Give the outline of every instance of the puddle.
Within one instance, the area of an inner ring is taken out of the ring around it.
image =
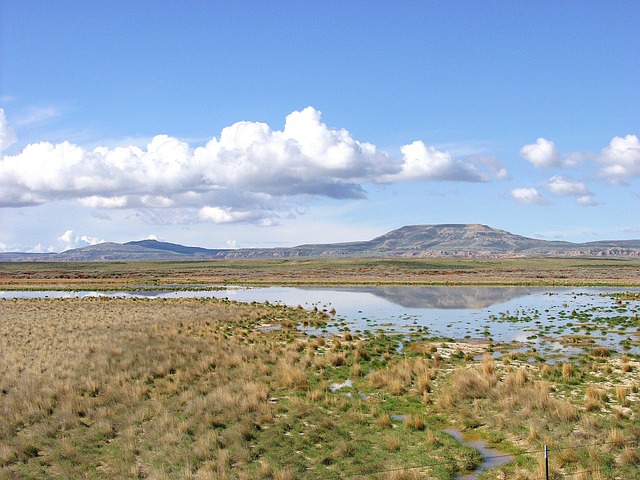
[[[455,477],[458,480],[476,480],[481,472],[485,470],[501,466],[515,459],[513,456],[499,450],[488,447],[487,442],[481,439],[467,435],[456,429],[450,428],[444,431],[451,435],[464,445],[474,448],[480,452],[483,458],[481,465],[473,472]]]
[[[353,381],[349,379],[348,379],[344,381],[346,382],[340,383],[335,383],[331,384],[329,388],[332,393],[333,393],[343,388],[352,387],[353,385]]]
[[[405,419],[408,418],[408,415],[393,414],[389,416],[393,421],[402,422],[404,422]]]

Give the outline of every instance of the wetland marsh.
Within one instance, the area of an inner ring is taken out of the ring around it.
[[[474,472],[484,462],[478,450],[461,444],[447,430],[473,436],[512,460],[479,473],[478,479],[544,479],[542,447],[549,445],[551,478],[623,479],[640,477],[639,426],[640,365],[638,354],[640,300],[637,285],[600,287],[491,287],[378,286],[237,288],[222,290],[201,281],[194,292],[186,292],[176,275],[164,279],[116,276],[118,294],[54,291],[39,296],[6,285],[17,280],[44,277],[41,289],[62,280],[51,276],[52,267],[30,266],[24,278],[5,267],[0,307],[0,478],[108,478],[323,479],[327,478],[450,479]],[[124,293],[134,281],[148,288]],[[87,268],[75,265],[61,268],[67,272]]]

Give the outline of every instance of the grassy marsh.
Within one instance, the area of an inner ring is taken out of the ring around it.
[[[244,304],[208,299],[0,299],[0,478],[311,478],[448,478],[477,466],[479,459],[474,450],[464,447],[443,431],[451,426],[481,436],[499,449],[516,455],[514,462],[485,474],[487,478],[540,479],[541,448],[550,445],[552,479],[568,473],[576,478],[631,478],[640,476],[638,406],[640,383],[640,361],[629,355],[585,355],[574,361],[555,364],[531,363],[518,353],[504,353],[500,360],[485,355],[490,345],[437,340],[415,331],[409,339],[382,333],[359,335],[346,329],[338,336],[307,336],[296,328],[301,324],[321,325],[329,319],[327,313],[263,304]]]

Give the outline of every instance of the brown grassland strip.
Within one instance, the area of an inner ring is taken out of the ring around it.
[[[640,259],[580,259],[574,258],[512,259],[382,258],[307,258],[300,259],[232,260],[181,262],[127,262],[13,263],[0,263],[0,289],[97,289],[104,290],[127,289],[140,287],[155,288],[177,285],[188,287],[227,285],[485,285],[578,286],[640,286]]]
[[[529,353],[505,353],[499,361],[487,355],[491,344],[475,345],[425,338],[417,334],[410,338],[366,332],[358,335],[345,329],[338,337],[306,335],[298,326],[321,325],[331,319],[324,313],[264,304],[241,304],[211,299],[154,299],[90,298],[0,300],[0,478],[298,479],[355,478],[404,479],[447,479],[478,466],[478,455],[443,432],[452,425],[485,438],[493,445],[516,456],[510,464],[486,473],[486,479],[542,479],[542,446],[551,446],[551,478],[612,479],[640,478],[639,425],[640,361],[631,355],[588,356],[565,364],[528,363]],[[397,351],[400,339],[406,348]]]

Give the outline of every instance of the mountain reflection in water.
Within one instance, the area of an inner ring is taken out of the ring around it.
[[[375,286],[373,287],[333,287],[331,290],[358,293],[368,293],[405,308],[448,309],[479,309],[486,308],[492,305],[506,302],[510,300],[530,294],[534,289],[523,287],[491,287],[423,286]]]

